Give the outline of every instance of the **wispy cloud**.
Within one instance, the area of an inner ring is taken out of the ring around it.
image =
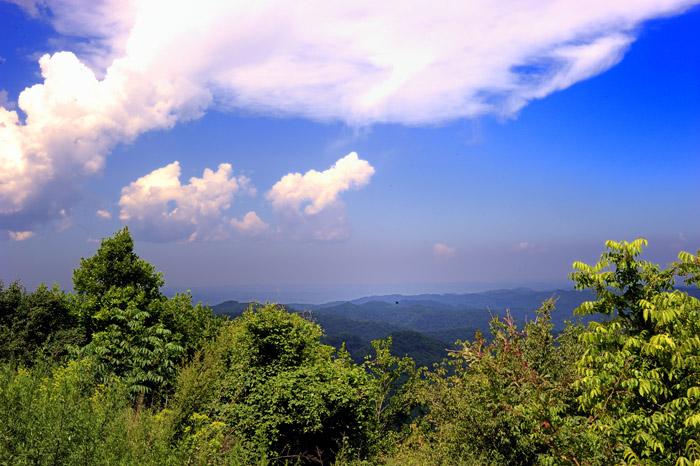
[[[31,231],[9,231],[10,240],[13,241],[17,242],[26,240],[31,238],[35,236],[35,233]]]
[[[1,89],[0,92],[0,107],[2,107],[9,110],[13,109],[16,105],[16,103],[9,101],[8,94],[8,93],[5,89]],[[1,65],[4,60],[1,56],[0,59],[0,63]]]
[[[18,6],[28,14],[33,17],[38,16],[40,9],[46,6],[46,2],[42,0],[2,0],[10,3],[15,4]]]
[[[455,247],[451,247],[445,244],[441,243],[435,243],[433,247],[433,253],[436,258],[443,260],[447,260],[451,259],[455,257],[456,249]]]
[[[101,218],[107,220],[111,219],[112,218],[111,213],[105,210],[97,210],[96,215]]]
[[[517,243],[513,248],[517,250],[532,250],[537,246],[533,243],[524,241],[523,242]]]
[[[9,108],[0,108],[0,167],[0,225],[12,230],[25,230],[68,214],[81,198],[81,181],[102,172],[106,155],[118,143],[131,141],[144,132],[200,117],[212,105],[263,114],[297,116],[319,120],[340,120],[356,127],[382,122],[417,125],[488,114],[511,116],[529,102],[601,72],[618,62],[633,39],[639,23],[651,18],[678,13],[698,2],[686,0],[598,0],[494,2],[485,0],[470,2],[404,0],[400,2],[360,0],[351,2],[305,1],[222,2],[218,1],[55,0],[51,1],[11,0],[32,15],[45,17],[60,35],[53,45],[67,51],[43,56],[39,61],[44,81],[21,92],[17,104],[27,117],[23,123]]]

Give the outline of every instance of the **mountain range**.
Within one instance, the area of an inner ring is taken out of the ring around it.
[[[369,296],[347,301],[336,301],[323,304],[291,303],[284,305],[288,311],[300,313],[317,322],[325,331],[324,342],[339,348],[343,343],[356,361],[372,353],[370,341],[392,336],[392,351],[398,356],[411,355],[418,365],[430,365],[441,360],[446,354],[446,350],[454,348],[457,340],[472,340],[477,330],[489,336],[489,323],[495,317],[503,318],[508,311],[519,325],[536,318],[536,311],[544,301],[554,297],[556,301],[552,319],[555,329],[562,330],[566,321],[577,321],[581,318],[574,315],[574,311],[582,302],[595,299],[593,293],[562,289],[543,291],[518,288],[461,294],[434,294],[406,295],[396,294]],[[242,314],[251,304],[230,300],[211,307],[216,313],[234,318]],[[581,319],[584,323],[592,318],[587,316]]]

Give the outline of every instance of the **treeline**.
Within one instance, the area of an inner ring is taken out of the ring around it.
[[[519,329],[511,316],[491,322],[491,336],[477,334],[473,341],[458,342],[440,365],[418,369],[411,358],[392,356],[391,339],[374,341],[364,361],[354,362],[345,348],[322,344],[323,330],[315,322],[271,304],[253,306],[234,320],[222,318],[184,293],[168,299],[160,292],[164,282],[153,266],[137,256],[127,228],[102,242],[95,256],[82,260],[73,275],[73,293],[43,286],[30,293],[17,282],[0,289],[0,465],[36,465],[269,465],[288,464],[383,465],[700,465],[700,301],[677,289],[676,282],[698,287],[700,280],[700,258],[684,252],[666,269],[638,259],[647,241],[608,243],[599,263],[591,266],[576,262],[571,277],[577,289],[593,291],[597,299],[583,303],[578,313],[599,316],[598,321],[555,332],[550,318],[556,302],[544,301],[535,318]]]

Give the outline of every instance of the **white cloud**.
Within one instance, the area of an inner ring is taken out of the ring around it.
[[[12,226],[29,227],[47,220],[60,218],[62,209],[70,216],[70,209],[81,197],[78,185],[81,179],[102,172],[106,153],[118,142],[131,141],[140,133],[149,129],[172,126],[178,119],[198,117],[201,113],[200,108],[209,101],[209,93],[183,79],[144,79],[143,75],[129,68],[125,62],[115,63],[104,80],[99,81],[91,70],[81,63],[72,53],[62,52],[51,56],[45,55],[40,61],[45,83],[26,89],[20,94],[18,105],[27,115],[25,124],[21,123],[16,112],[0,108],[0,143],[5,150],[0,154],[0,166],[5,167],[0,174],[0,223]]]
[[[338,161],[329,169],[322,172],[311,170],[303,175],[299,173],[291,173],[284,176],[266,195],[276,210],[291,208],[297,210],[306,202],[310,202],[304,209],[304,213],[312,215],[318,213],[330,204],[336,201],[340,193],[351,188],[358,189],[366,185],[376,170],[366,161],[359,159],[356,153],[352,152]]]
[[[35,233],[31,231],[9,231],[10,240],[13,241],[17,242],[26,240],[31,238],[35,236]]]
[[[281,226],[273,229],[252,210],[239,219],[226,217],[225,213],[231,206],[237,194],[256,194],[246,176],[234,177],[230,164],[221,164],[216,172],[206,169],[202,178],[192,177],[186,186],[180,182],[180,166],[177,161],[140,178],[123,189],[119,204],[121,208],[119,218],[129,224],[130,228],[142,238],[158,242],[177,241],[211,241],[228,239],[232,230],[247,237],[271,237],[281,235],[299,239],[330,241],[345,240],[352,230],[339,194],[350,189],[358,189],[366,185],[375,170],[367,161],[358,158],[356,153],[351,153],[323,172],[311,170],[305,174],[293,173],[286,175],[267,192],[265,197],[272,205]],[[109,213],[98,211],[99,216]]]
[[[347,238],[350,228],[343,203],[339,198],[340,193],[352,189],[358,189],[367,185],[375,170],[367,161],[358,158],[357,153],[353,152],[338,160],[331,168],[321,172],[312,169],[303,175],[299,173],[290,173],[281,178],[265,196],[271,203],[280,221],[285,225],[285,229],[290,230],[298,229],[303,235],[319,240],[341,240]]]
[[[82,180],[102,172],[105,156],[118,143],[131,141],[141,133],[201,116],[208,107],[241,109],[254,113],[299,116],[319,120],[340,120],[357,127],[379,122],[429,124],[486,114],[512,115],[529,102],[601,72],[620,60],[642,20],[678,13],[695,4],[698,0],[527,0],[516,2],[425,0],[331,2],[324,0],[293,2],[278,0],[252,2],[149,0],[51,0],[11,0],[33,15],[49,20],[60,36],[51,43],[60,50],[73,50],[43,56],[40,61],[44,82],[22,91],[17,102],[27,119],[22,123],[15,112],[0,107],[0,166],[6,167],[0,174],[0,224],[9,229],[25,230],[70,212],[79,199]],[[312,202],[311,210],[321,211],[325,201]]]
[[[260,236],[270,234],[270,228],[268,224],[261,220],[257,214],[253,211],[249,211],[242,219],[243,220],[231,219],[230,224],[234,229],[247,236]]]
[[[531,100],[585,79],[613,65],[632,40],[635,27],[646,19],[680,12],[698,1],[621,0],[614,2],[599,0],[527,0],[519,2],[495,2],[484,0],[469,2],[406,0],[400,2],[363,0],[348,3],[317,0],[304,2],[264,1],[255,3],[202,0],[194,6],[191,2],[158,0],[147,2],[107,1],[77,9],[78,0],[61,0],[54,7],[54,22],[61,30],[77,30],[82,36],[112,38],[110,52],[122,51],[136,68],[152,73],[157,69],[169,70],[171,75],[186,76],[214,91],[220,104],[266,113],[300,115],[316,119],[337,119],[359,125],[381,122],[424,124],[489,113],[510,114]],[[103,12],[123,12],[116,18]]]
[[[451,259],[455,256],[456,248],[448,246],[442,243],[435,243],[433,247],[433,252],[435,257],[441,259]]]
[[[535,248],[535,244],[533,243],[523,241],[519,243],[514,246],[514,249],[519,250],[531,250]]]
[[[162,168],[156,170],[123,188],[119,204],[121,208],[119,219],[128,221],[130,227],[147,239],[155,241],[200,240],[217,240],[227,236],[222,226],[223,211],[228,210],[236,193],[245,193],[254,194],[254,189],[249,186],[249,179],[244,176],[234,177],[231,165],[226,163],[220,164],[216,172],[205,168],[202,178],[192,177],[187,185],[180,184],[180,164],[176,161]]]
[[[98,210],[96,213],[98,217],[108,220],[112,218],[111,213],[105,210]]]

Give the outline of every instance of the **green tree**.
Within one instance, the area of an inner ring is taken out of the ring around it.
[[[0,280],[0,360],[9,360],[26,366],[31,365],[39,358],[46,357],[57,362],[67,354],[66,345],[81,343],[81,338],[79,326],[71,310],[71,306],[67,296],[56,284],[52,289],[41,284],[34,293],[30,293],[18,282],[13,282],[6,289]]]
[[[366,447],[367,423],[369,408],[364,392],[367,378],[363,369],[353,364],[347,353],[341,351],[339,357],[333,357],[334,348],[319,343],[323,331],[317,325],[274,305],[267,304],[247,311],[239,318],[225,324],[216,339],[210,342],[192,363],[181,372],[173,405],[184,425],[197,413],[226,424],[230,436],[243,442],[249,450],[258,452],[261,458],[295,459],[301,461],[331,461],[339,451],[352,455],[361,453]]]
[[[416,388],[419,384],[420,374],[412,358],[408,357],[401,358],[391,355],[392,340],[389,336],[388,340],[376,340],[371,342],[375,353],[374,357],[368,355],[363,365],[368,375],[367,393],[372,415],[369,420],[371,453],[375,455],[388,452],[403,438],[408,434],[412,414],[419,405],[416,395]]]
[[[697,284],[700,277],[700,260],[692,254],[680,253],[678,261],[663,270],[654,264],[637,259],[648,241],[639,239],[631,243],[609,241],[599,262],[592,266],[577,262],[571,275],[578,289],[590,289],[596,293],[597,300],[583,303],[577,311],[582,314],[601,314],[606,318],[600,323],[592,322],[581,338],[588,348],[577,365],[581,379],[577,384],[583,392],[579,399],[582,406],[590,415],[596,429],[609,446],[611,459],[619,464],[672,465],[681,466],[700,463],[700,301],[674,288],[679,277],[687,284]]]
[[[389,464],[419,465],[424,464],[449,465],[512,465],[587,464],[583,461],[595,456],[594,441],[587,433],[586,418],[577,414],[576,394],[571,385],[576,376],[574,364],[581,354],[578,336],[581,326],[572,326],[556,337],[552,334],[551,313],[554,309],[553,300],[543,304],[536,320],[529,322],[519,330],[509,314],[502,320],[494,319],[490,325],[494,340],[488,344],[479,332],[472,343],[456,342],[462,348],[451,353],[452,358],[426,375],[426,381],[418,393],[428,413],[413,424],[413,432]]]
[[[179,294],[168,300],[159,289],[164,283],[161,272],[155,272],[155,267],[139,257],[134,251],[134,243],[126,226],[111,238],[103,239],[95,255],[80,262],[80,267],[74,270],[74,301],[78,317],[84,326],[88,343],[80,349],[74,349],[75,355],[92,359],[99,382],[105,383],[114,377],[121,378],[127,385],[133,397],[146,396],[152,399],[158,391],[167,392],[175,378],[177,366],[185,355],[192,355],[201,344],[204,338],[216,332],[218,320],[207,306],[193,305],[190,294]]]
[[[151,303],[146,302],[142,293],[134,296],[132,287],[110,289],[106,294],[104,306],[94,318],[105,324],[100,325],[101,330],[94,333],[91,341],[78,351],[78,355],[95,361],[95,371],[99,383],[109,383],[112,378],[118,377],[127,385],[130,395],[135,399],[141,396],[153,397],[155,391],[168,389],[176,374],[176,367],[185,351],[179,343],[177,336],[161,322],[153,318],[153,309],[162,306],[161,302]]]
[[[214,313],[209,306],[205,306],[201,303],[193,304],[192,297],[189,291],[185,293],[178,293],[171,298],[163,301],[163,308],[160,314],[160,321],[174,333],[185,351],[188,360],[200,349],[204,342],[215,337],[225,320]]]
[[[73,280],[74,298],[78,304],[78,315],[86,329],[88,337],[95,328],[93,318],[104,306],[104,300],[110,290],[129,288],[134,296],[142,295],[144,300],[148,302],[160,300],[163,296],[160,289],[164,284],[161,272],[156,272],[155,267],[134,253],[134,243],[127,226],[115,233],[114,237],[102,239],[100,246],[94,256],[87,258],[81,258],[80,266],[73,271]]]

